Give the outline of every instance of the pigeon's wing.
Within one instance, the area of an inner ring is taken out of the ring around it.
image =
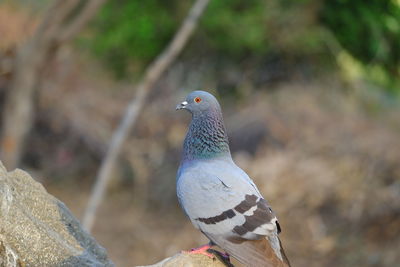
[[[214,164],[197,164],[186,169],[180,173],[177,183],[177,192],[178,198],[184,210],[195,226],[204,232],[215,234],[224,235],[228,237],[242,237],[248,239],[257,239],[261,236],[265,236],[270,232],[278,231],[277,219],[272,210],[260,194],[254,184],[250,183],[247,177],[243,177],[243,172],[235,166],[221,162]]]
[[[245,200],[235,207],[236,216],[230,218],[233,225],[232,231],[233,235],[221,234],[209,227],[205,226],[200,226],[206,236],[216,244],[222,248],[231,255],[247,266],[262,267],[268,266],[279,267],[291,266],[282,247],[278,234],[280,231],[280,227],[275,215],[274,215],[267,202],[262,198],[257,199],[246,194]],[[242,215],[245,219],[244,223],[239,222]],[[237,220],[233,220],[237,216]]]
[[[242,170],[233,165],[225,166],[220,161],[216,167],[204,164],[190,168],[183,173],[178,181],[178,197],[185,211],[195,226],[199,229],[211,240],[236,258],[242,261],[258,256],[259,261],[265,264],[260,266],[268,266],[268,261],[275,261],[267,256],[272,252],[278,260],[282,261],[283,257],[281,252],[280,243],[277,235],[280,229],[276,216],[265,199],[263,199],[255,185]],[[266,248],[272,250],[267,253]]]

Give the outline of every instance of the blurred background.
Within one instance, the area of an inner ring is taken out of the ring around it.
[[[400,258],[400,0],[250,0],[211,0],[188,44],[152,89],[119,158],[104,200],[96,217],[93,234],[118,267],[152,264],[181,250],[201,245],[207,240],[193,227],[180,209],[175,194],[175,175],[179,164],[182,143],[190,118],[189,114],[174,111],[176,104],[183,100],[187,92],[198,89],[208,90],[217,96],[222,105],[234,159],[255,181],[278,215],[283,230],[281,238],[293,266],[397,266]],[[85,5],[96,1],[0,0],[0,129],[2,136],[0,158],[9,169],[16,167],[26,169],[81,220],[97,172],[115,130],[147,67],[164,49],[186,16],[193,2],[176,0],[116,1],[101,1],[86,14]],[[25,116],[19,116],[18,110],[28,110]],[[85,23],[78,23],[83,16]]]

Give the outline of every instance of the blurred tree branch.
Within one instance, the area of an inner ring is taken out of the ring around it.
[[[150,90],[165,71],[176,58],[183,48],[192,34],[197,24],[200,17],[208,4],[209,0],[196,0],[184,21],[170,43],[165,49],[153,62],[146,70],[143,79],[137,86],[135,98],[131,100],[122,119],[119,126],[113,134],[109,148],[105,157],[101,165],[86,209],[83,218],[83,226],[90,232],[93,225],[97,209],[104,196],[106,188],[116,161],[123,145],[130,131],[134,125],[141,109],[142,109],[146,98]]]
[[[6,166],[13,170],[19,163],[23,149],[24,141],[32,126],[34,110],[34,98],[35,92],[40,86],[42,75],[47,65],[52,59],[61,45],[75,36],[86,24],[106,0],[93,0],[89,1],[81,0],[55,0],[46,12],[43,20],[32,38],[19,48],[17,52],[13,70],[13,78],[9,89],[6,96],[5,105],[3,115],[3,130],[0,142],[0,154]]]

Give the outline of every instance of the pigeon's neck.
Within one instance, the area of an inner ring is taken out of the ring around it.
[[[225,156],[227,157],[231,157],[229,148],[228,139],[224,125],[221,111],[217,109],[209,111],[206,113],[198,114],[194,114],[187,134],[184,143],[183,160],[203,159],[207,159]]]

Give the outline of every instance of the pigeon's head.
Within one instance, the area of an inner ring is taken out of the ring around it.
[[[196,115],[210,111],[220,110],[220,107],[216,98],[211,94],[207,92],[203,91],[194,91],[190,93],[189,93],[185,101],[177,105],[176,110],[184,109],[189,111],[190,112],[194,115]]]

